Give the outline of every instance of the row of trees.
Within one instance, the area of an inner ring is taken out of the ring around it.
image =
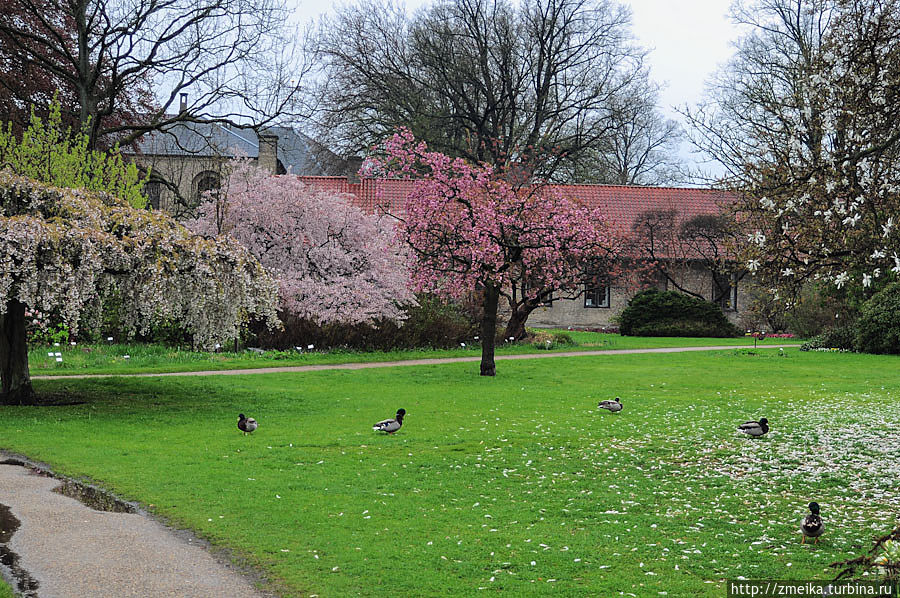
[[[589,270],[610,270],[620,247],[606,231],[602,214],[591,214],[533,181],[568,179],[609,153],[633,90],[652,92],[638,49],[628,42],[627,13],[611,3],[565,0],[511,4],[458,0],[436,3],[414,15],[370,4],[347,7],[316,37],[315,62],[325,74],[315,92],[331,109],[319,112],[334,141],[349,149],[366,147],[400,124],[410,126],[381,145],[368,165],[369,173],[417,179],[400,231],[413,256],[415,288],[453,295],[479,293],[485,310],[482,374],[494,375],[492,341],[500,297],[510,302],[512,335],[518,335],[530,311],[547,298],[575,292]],[[717,248],[743,249],[746,269],[771,282],[774,296],[816,279],[869,290],[898,272],[896,126],[898,0],[765,0],[735,9],[753,27],[711,93],[718,102],[687,113],[699,144],[730,168],[730,184],[744,192],[732,221],[698,221],[677,232],[662,214],[649,214],[637,224],[649,235],[649,252],[666,237],[710,250],[709,260],[719,266],[731,260]],[[331,279],[340,294],[341,280],[363,289],[373,312],[386,313],[411,299],[398,284],[392,264],[401,258],[379,221],[350,223],[350,213],[330,200],[238,168],[228,195],[235,205],[210,204],[195,225],[200,233],[227,233],[251,249],[280,280],[282,306],[313,318],[341,317],[342,302],[301,281]],[[119,2],[13,0],[16,11],[0,20],[0,34],[18,49],[24,68],[47,68],[73,85],[89,149],[107,135],[137,135],[152,125],[113,124],[116,109],[95,99],[117,97],[113,83],[145,44],[152,48],[143,66],[148,81],[162,72],[154,59],[176,55],[216,79],[235,65],[201,59],[222,54],[221,47],[201,45],[229,39],[238,54],[247,23],[253,23],[258,36],[269,33],[258,19],[278,7],[260,3],[257,18],[240,22],[222,38],[195,34],[214,22],[162,19],[161,6],[193,15],[187,5],[148,2],[143,23],[154,25],[129,37],[103,38],[137,28]],[[286,221],[292,218],[321,223],[298,238]],[[184,55],[148,39],[199,43]],[[226,6],[211,1],[204,18],[231,18]],[[27,281],[6,287],[5,301],[22,299]],[[97,67],[66,80],[59,72],[76,64]],[[27,210],[11,199],[3,217],[20,218]],[[734,221],[750,227],[749,242],[736,242]],[[134,50],[120,63],[106,56],[131,44]],[[60,22],[38,17],[51,7],[60,10]],[[355,248],[363,238],[375,239],[368,255]],[[211,92],[211,98],[227,99],[226,85]],[[201,115],[186,109],[177,118],[190,120]],[[76,35],[62,25],[71,15]],[[50,59],[71,60],[64,68]],[[8,303],[5,315],[19,312]]]
[[[657,112],[657,88],[643,63],[644,51],[631,41],[628,10],[609,0],[533,0],[521,4],[508,1],[440,0],[412,15],[387,0],[365,0],[340,8],[335,17],[302,34],[285,26],[289,14],[282,0],[8,0],[0,16],[0,107],[21,131],[27,124],[31,107],[45,110],[58,93],[68,122],[86,127],[90,148],[128,144],[148,132],[165,130],[178,122],[217,121],[255,129],[274,122],[316,121],[318,137],[349,155],[362,155],[403,125],[443,154],[544,176],[626,184],[653,184],[673,180],[678,127]],[[183,92],[189,100],[183,111],[180,104]]]

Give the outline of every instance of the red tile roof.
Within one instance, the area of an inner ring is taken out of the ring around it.
[[[675,210],[679,215],[682,222],[696,216],[721,213],[723,206],[733,202],[735,195],[724,191],[696,188],[651,187],[582,184],[578,185],[554,185],[563,195],[592,208],[600,208],[609,218],[616,231],[627,236],[631,234],[634,223],[640,215],[649,211]],[[351,194],[356,198],[355,203],[365,210],[387,209],[392,214],[402,213],[406,198],[415,181],[391,179],[365,179],[358,183],[351,183],[341,177],[321,177],[303,176],[302,180],[315,188]]]

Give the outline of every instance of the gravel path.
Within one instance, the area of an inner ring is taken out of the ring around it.
[[[481,356],[422,359],[399,361],[332,364],[243,369],[156,373],[124,374],[110,374],[48,375],[31,376],[32,380],[41,379],[70,379],[103,378],[119,376],[141,377],[193,376],[238,375],[280,373],[332,370],[343,370],[428,365],[467,362],[480,362]],[[591,356],[649,353],[673,353],[680,352],[745,349],[749,346],[728,345],[724,346],[680,347],[635,349],[555,352],[505,355],[496,355],[494,361]],[[760,349],[786,348],[801,346],[798,344],[761,345]]]
[[[18,566],[37,582],[36,591],[28,591],[25,596],[43,598],[263,598],[265,594],[258,592],[248,580],[235,570],[217,561],[199,544],[183,538],[161,524],[144,515],[98,511],[51,490],[61,484],[59,480],[33,473],[30,469],[15,465],[0,465],[0,503],[7,506],[19,523],[6,547],[18,556]]]

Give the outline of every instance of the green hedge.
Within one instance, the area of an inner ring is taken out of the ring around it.
[[[620,334],[631,336],[674,336],[697,337],[731,337],[738,336],[742,333],[735,325],[731,324],[718,306],[710,302],[673,291],[661,291],[652,289],[636,294],[620,316]]]
[[[894,282],[889,284],[877,293],[862,306],[860,316],[856,323],[855,349],[862,352],[880,354],[900,354],[900,282]]]

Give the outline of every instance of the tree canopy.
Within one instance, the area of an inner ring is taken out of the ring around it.
[[[771,293],[790,303],[805,283],[818,280],[836,290],[853,288],[868,295],[900,272],[900,48],[900,3],[896,0],[759,0],[748,5],[737,4],[737,16],[749,24],[750,32],[740,41],[736,57],[725,67],[710,93],[709,103],[690,114],[698,144],[730,169],[728,183],[743,192],[740,221],[746,227],[744,265],[766,283]]]
[[[226,121],[244,125],[261,125],[282,114],[293,112],[304,67],[294,51],[293,32],[285,28],[288,14],[281,0],[5,0],[0,16],[0,86],[7,91],[0,102],[9,106],[12,114],[28,115],[29,105],[44,109],[55,90],[59,90],[64,108],[86,129],[90,148],[129,143],[147,131],[161,130],[175,123],[201,119]],[[181,94],[187,94],[187,106],[181,110]]]
[[[397,241],[392,223],[387,218],[367,213],[352,204],[348,196],[313,189],[293,175],[274,176],[246,161],[237,161],[222,189],[201,204],[199,218],[188,224],[192,229],[207,236],[223,235],[243,245],[262,263],[278,282],[281,309],[295,316],[321,324],[341,322],[353,324],[384,319],[398,321],[404,317],[403,306],[415,302],[409,287],[405,252]]]
[[[438,152],[530,176],[571,180],[575,174],[604,172],[605,182],[657,180],[659,153],[653,151],[676,134],[655,109],[655,89],[643,64],[644,51],[631,40],[629,9],[609,0],[525,0],[519,4],[504,0],[437,0],[410,16],[403,7],[384,0],[365,0],[339,9],[335,17],[322,22],[319,32],[316,64],[323,70],[318,99],[321,133],[349,153],[363,153],[403,126]]]
[[[28,370],[24,315],[27,308],[54,314],[75,333],[80,325],[98,322],[101,298],[115,289],[121,302],[124,332],[147,331],[151,324],[166,320],[180,321],[192,335],[197,346],[210,348],[238,336],[241,324],[251,316],[276,324],[277,287],[256,259],[237,243],[223,238],[203,240],[165,215],[131,207],[125,201],[101,192],[52,187],[0,170],[0,368],[0,402],[17,403],[32,401],[33,395]]]
[[[499,298],[508,299],[511,315],[506,334],[521,338],[528,315],[545,301],[559,295],[579,296],[587,277],[594,273],[606,276],[613,274],[616,242],[608,232],[604,215],[567,199],[550,186],[515,186],[490,165],[471,165],[461,158],[453,159],[439,152],[429,151],[425,143],[416,141],[411,132],[405,129],[386,141],[362,169],[368,175],[414,179],[399,226],[400,234],[410,246],[413,260],[412,278],[415,289],[457,298],[480,293],[483,307],[481,375],[495,375],[494,346]]]

